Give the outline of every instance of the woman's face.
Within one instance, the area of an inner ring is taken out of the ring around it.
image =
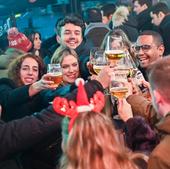
[[[33,40],[34,45],[34,49],[40,49],[41,45],[41,41],[40,36],[38,33],[35,33],[34,42]]]
[[[21,65],[20,72],[20,76],[21,80],[25,86],[26,85],[31,84],[37,81],[38,79],[39,81],[39,67],[37,61],[32,58],[25,58]]]
[[[63,77],[63,82],[70,83],[74,83],[77,78],[78,78],[79,74],[79,64],[77,58],[72,55],[69,55],[65,56],[61,64],[62,71]]]

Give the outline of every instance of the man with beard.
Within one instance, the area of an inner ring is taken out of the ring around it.
[[[146,72],[147,69],[149,65],[150,65],[157,60],[163,57],[164,49],[163,40],[159,33],[152,31],[145,31],[141,33],[140,34],[137,39],[135,49],[135,51],[139,61],[139,68],[142,72],[146,80],[148,80],[148,78]]]
[[[79,57],[80,63],[80,69],[81,77],[85,79],[90,75],[87,66],[87,62],[89,59],[90,50],[93,46],[92,42],[87,39],[84,38],[83,35],[85,27],[85,25],[82,19],[78,16],[71,14],[70,14],[60,21],[59,22],[57,26],[57,41],[59,42],[60,46],[66,46],[70,48],[75,50]],[[58,50],[54,51],[57,52],[58,52]],[[54,55],[56,55],[55,52]]]

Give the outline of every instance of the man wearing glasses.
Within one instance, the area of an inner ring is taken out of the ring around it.
[[[164,47],[162,38],[159,33],[152,31],[145,31],[141,33],[140,34],[137,39],[135,47],[135,52],[139,62],[139,68],[142,72],[146,80],[148,80],[146,73],[146,70],[150,64],[151,65],[154,62],[162,57],[164,52]]]

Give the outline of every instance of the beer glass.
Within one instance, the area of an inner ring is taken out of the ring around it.
[[[128,92],[128,88],[127,83],[128,83],[127,78],[127,72],[122,70],[115,69],[112,73],[111,78],[110,88],[110,92],[111,96],[113,96],[117,98],[123,98],[125,97],[127,92]]]
[[[105,51],[105,55],[109,62],[114,65],[118,63],[117,62],[122,58],[125,57],[125,53],[124,50],[125,50],[123,41],[121,36],[108,36],[107,38]]]
[[[47,72],[50,74],[47,80],[52,81],[55,83],[53,85],[57,87],[62,81],[62,72],[60,64],[48,64],[47,68]]]

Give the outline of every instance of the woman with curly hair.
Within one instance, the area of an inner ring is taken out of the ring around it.
[[[41,58],[37,56],[30,53],[26,53],[17,57],[9,66],[8,71],[8,78],[4,78],[0,79],[0,92],[1,94],[0,99],[2,102],[2,109],[3,107],[2,115],[2,119],[6,121],[8,121],[24,117],[24,116],[32,114],[37,111],[39,111],[46,105],[43,105],[41,100],[40,92],[45,89],[49,89],[54,88],[54,86],[50,84],[54,83],[45,79],[48,77],[48,74],[44,74],[45,72],[45,67]]]

